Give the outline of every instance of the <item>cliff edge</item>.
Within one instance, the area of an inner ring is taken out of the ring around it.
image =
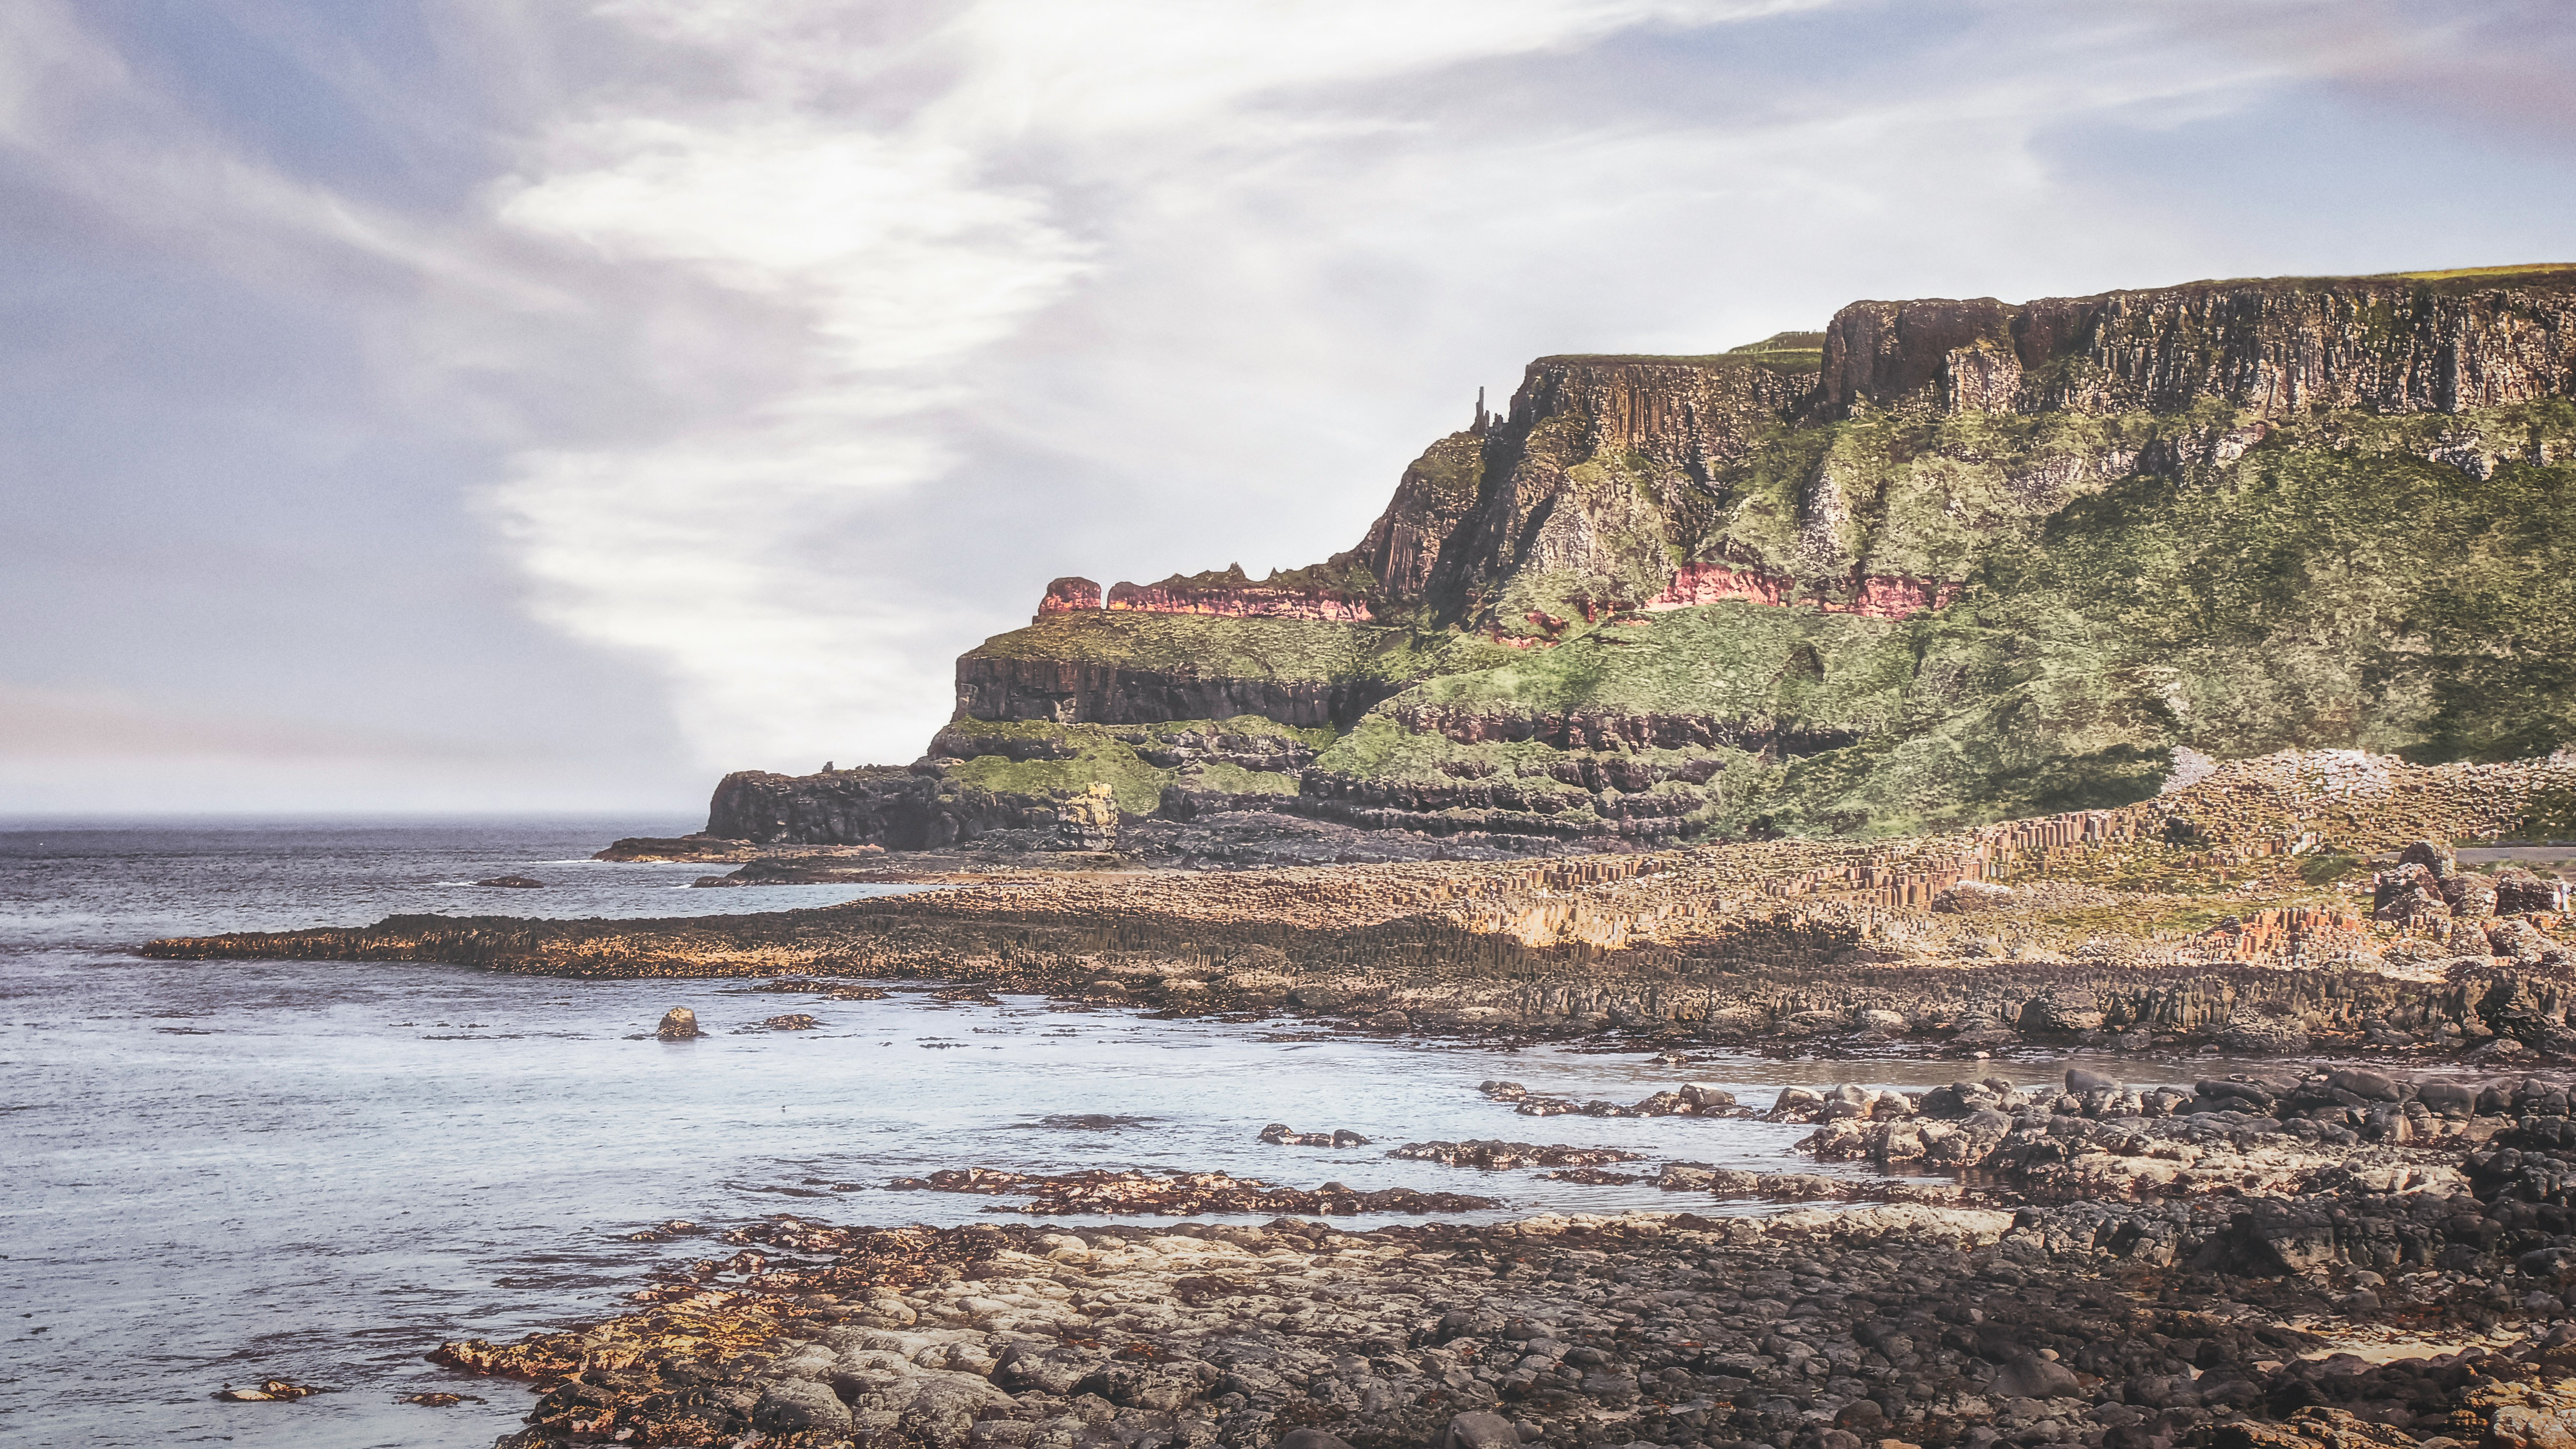
[[[2180,751],[2225,760],[2290,748],[2358,748],[2427,763],[2540,756],[2576,740],[2576,266],[2541,266],[2388,276],[2222,281],[2012,305],[1990,299],[1852,303],[1824,327],[1702,357],[1558,356],[1533,361],[1506,408],[1428,446],[1352,551],[1255,580],[1238,567],[1139,584],[1056,580],[1029,628],[990,639],[958,660],[958,711],[931,754],[999,802],[977,807],[996,822],[1098,778],[1139,814],[1274,812],[1443,838],[1509,836],[1611,846],[1713,836],[1881,834],[2128,803],[2162,788]],[[1212,732],[1299,740],[1256,771],[1157,741]],[[841,839],[841,826],[809,824],[791,839]],[[715,813],[742,826],[731,780]]]

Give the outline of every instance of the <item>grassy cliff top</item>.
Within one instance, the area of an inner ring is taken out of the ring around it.
[[[1430,669],[1428,653],[1446,641],[1425,639],[1401,629],[1339,622],[1102,610],[1047,614],[1026,628],[989,638],[964,657],[987,660],[1031,660],[1150,669],[1188,669],[1207,675],[1261,680],[1326,682],[1352,678],[1408,678]]]
[[[2519,265],[2340,276],[2296,276],[2257,278],[2203,279],[2163,287],[2124,289],[2098,294],[2104,296],[2136,296],[2172,292],[2257,289],[2292,292],[2331,291],[2350,286],[2399,282],[2414,284],[2442,294],[2468,293],[2500,286],[2515,286],[2576,289],[2576,263],[2537,263]]]

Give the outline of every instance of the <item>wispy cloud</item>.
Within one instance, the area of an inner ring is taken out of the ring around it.
[[[404,558],[403,528],[470,528],[441,547],[499,549],[518,583],[494,602],[652,682],[698,770],[910,757],[949,708],[948,659],[981,636],[1020,622],[1046,576],[1305,563],[1354,541],[1409,455],[1537,353],[1571,350],[1703,350],[1806,324],[1857,295],[2035,295],[2205,275],[2467,261],[2560,213],[2392,223],[2375,200],[2293,215],[2220,175],[2187,205],[2100,146],[2073,164],[2067,137],[2112,133],[2143,155],[2214,127],[2225,159],[2299,166],[2224,128],[2328,86],[2410,117],[2390,89],[2431,66],[2450,95],[2563,53],[2568,25],[2531,9],[2508,56],[2488,28],[2394,0],[2118,7],[1857,0],[1277,0],[1264,4],[1025,0],[447,1],[397,53],[371,53],[317,15],[261,0],[208,1],[310,73],[439,184],[324,174],[226,122],[223,91],[178,94],[139,57],[150,35],[117,31],[56,0],[0,11],[0,147],[62,221],[132,253],[186,258],[250,293],[339,320],[362,401],[309,427],[442,449],[432,478],[346,477]],[[525,671],[572,734],[612,730],[633,706]],[[2425,124],[2529,138],[2533,114],[2425,100]],[[460,679],[437,739],[475,728],[474,680]],[[177,708],[100,664],[123,709]],[[2381,255],[2434,236],[2468,255]]]

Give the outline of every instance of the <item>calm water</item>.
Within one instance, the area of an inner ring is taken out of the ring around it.
[[[441,1339],[507,1336],[609,1314],[647,1265],[703,1256],[701,1241],[632,1245],[620,1235],[675,1216],[721,1228],[777,1211],[884,1224],[976,1221],[989,1199],[884,1191],[888,1179],[944,1167],[1217,1169],[1305,1188],[1327,1181],[1477,1192],[1505,1200],[1504,1218],[1541,1210],[1713,1209],[1645,1186],[1586,1187],[1385,1159],[1386,1145],[1482,1136],[1635,1147],[1658,1157],[1782,1171],[1803,1128],[1741,1122],[1521,1118],[1474,1090],[1495,1075],[1567,1095],[1630,1100],[1684,1079],[1730,1083],[1759,1103],[1784,1082],[1939,1083],[1964,1074],[1959,1062],[1787,1063],[1723,1056],[1678,1069],[1627,1056],[1406,1045],[1282,1025],[1252,1029],[1053,1008],[1035,998],[946,1006],[905,985],[889,1001],[834,1003],[716,983],[579,983],[402,964],[146,962],[129,949],[154,935],[369,921],[395,911],[632,917],[824,906],[873,892],[864,886],[681,890],[704,866],[592,863],[583,857],[616,835],[677,833],[671,821],[0,830],[0,1146],[7,1148],[0,1262],[0,1442],[484,1445],[516,1427],[530,1395],[509,1382],[462,1379],[422,1360]],[[341,1390],[296,1404],[218,1404],[209,1393],[271,1375]],[[1353,1128],[1379,1145],[1344,1151],[1263,1146],[1253,1136],[1274,1119],[1302,1130]],[[692,1006],[710,1036],[672,1045],[648,1035],[670,1005]],[[400,1394],[443,1388],[484,1396],[486,1404],[430,1411],[394,1403]],[[480,890],[463,883],[507,872],[549,881],[545,891]],[[822,1030],[775,1034],[755,1024],[788,1010],[818,1015]],[[1043,1119],[1088,1113],[1139,1119],[1112,1130],[1068,1130]],[[2035,1082],[2056,1063],[2004,1067]]]

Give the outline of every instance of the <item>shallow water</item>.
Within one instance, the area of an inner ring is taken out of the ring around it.
[[[1590,1187],[1384,1158],[1399,1142],[1480,1137],[1627,1147],[1664,1159],[1791,1171],[1798,1126],[1687,1119],[1523,1118],[1475,1091],[1490,1076],[1552,1094],[1632,1100],[1685,1079],[1725,1083],[1760,1104],[1781,1084],[1930,1085],[1968,1074],[1957,1061],[1790,1062],[1703,1053],[1684,1069],[1628,1055],[1393,1042],[1281,1022],[1252,1027],[1053,1008],[1032,997],[952,1006],[908,985],[884,1002],[828,1002],[722,982],[569,982],[409,964],[143,961],[124,948],[160,933],[365,922],[395,911],[630,916],[774,909],[854,899],[866,886],[676,891],[705,867],[592,863],[580,857],[617,834],[673,833],[669,821],[0,832],[0,1131],[10,1166],[0,1280],[0,1441],[479,1446],[514,1428],[530,1402],[523,1386],[448,1374],[421,1357],[449,1337],[497,1338],[609,1314],[646,1266],[708,1255],[704,1239],[634,1245],[621,1236],[674,1216],[722,1228],[776,1211],[879,1224],[986,1221],[991,1198],[885,1191],[887,1180],[945,1167],[1218,1169],[1289,1185],[1446,1189],[1501,1198],[1497,1219],[1548,1210],[1725,1209],[1643,1185]],[[215,1404],[212,1390],[275,1375],[340,1390],[296,1404]],[[1369,1135],[1372,1148],[1299,1150],[1253,1140],[1267,1122]],[[710,1036],[665,1044],[649,1032],[670,1005],[693,1007]],[[396,1396],[443,1387],[487,1400],[447,1411],[395,1405]],[[546,891],[480,890],[456,883],[507,872],[549,880]],[[820,1017],[820,1030],[780,1034],[756,1023],[792,1010]],[[2064,1063],[1975,1064],[2035,1083]]]

